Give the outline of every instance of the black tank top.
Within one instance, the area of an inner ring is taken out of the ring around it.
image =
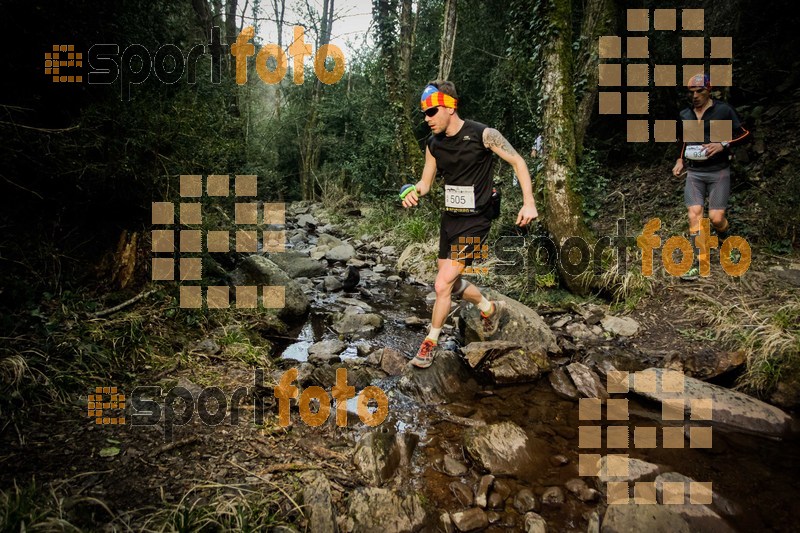
[[[437,170],[444,177],[445,185],[464,186],[474,186],[475,209],[453,209],[445,207],[447,213],[457,216],[474,216],[482,213],[489,207],[492,191],[492,184],[493,152],[483,144],[483,133],[487,126],[471,120],[465,120],[463,126],[456,135],[449,137],[443,133],[431,136],[428,142],[428,147],[431,153],[436,160]]]

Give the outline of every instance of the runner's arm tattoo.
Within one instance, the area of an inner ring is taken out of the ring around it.
[[[511,157],[516,157],[518,154],[511,144],[506,140],[500,132],[492,128],[485,128],[483,136],[484,145],[505,159],[503,152]]]

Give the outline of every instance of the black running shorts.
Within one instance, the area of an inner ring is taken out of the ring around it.
[[[438,259],[452,259],[460,261],[466,266],[470,266],[473,260],[488,252],[486,245],[486,238],[491,227],[491,220],[483,214],[472,216],[452,216],[443,211],[441,218],[440,229],[439,251]]]

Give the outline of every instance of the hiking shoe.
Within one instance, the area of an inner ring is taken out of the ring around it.
[[[421,345],[415,357],[411,360],[411,364],[419,368],[425,368],[430,367],[434,359],[437,343],[430,339],[426,338]]]
[[[695,263],[687,272],[680,276],[680,279],[684,281],[694,281],[698,279],[699,275],[699,266]]]
[[[493,310],[492,313],[487,316],[482,312],[480,313],[483,324],[483,333],[485,337],[491,337],[497,332],[502,313],[505,307],[505,301],[491,301]]]

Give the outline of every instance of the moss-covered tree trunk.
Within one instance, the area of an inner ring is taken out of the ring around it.
[[[590,233],[583,220],[581,199],[575,190],[576,162],[576,106],[573,83],[573,59],[571,43],[571,0],[553,0],[550,21],[553,27],[552,36],[544,54],[544,73],[542,83],[544,106],[543,118],[544,140],[546,145],[544,167],[545,195],[544,224],[555,240],[556,246],[561,249],[566,240],[572,237],[579,237],[591,244]],[[576,273],[565,266],[566,261],[578,262],[578,257],[559,257],[557,268],[566,286],[573,292],[583,292],[583,287]]]
[[[374,0],[373,11],[377,29],[378,43],[383,69],[386,79],[386,86],[388,102],[392,110],[395,133],[395,143],[393,152],[390,156],[389,172],[395,179],[400,178],[400,183],[415,181],[421,173],[423,162],[422,154],[413,131],[410,116],[412,111],[408,101],[410,66],[414,34],[412,11],[412,1],[403,0],[399,6],[397,0]]]

